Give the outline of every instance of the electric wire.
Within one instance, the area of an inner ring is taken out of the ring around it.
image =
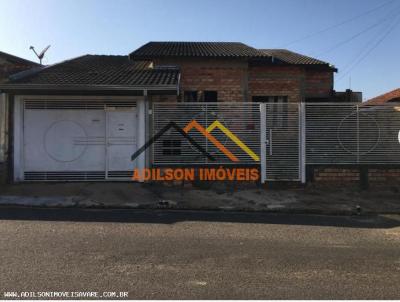
[[[379,46],[385,39],[396,27],[400,22],[400,17],[396,20],[392,23],[392,24],[382,36],[368,49],[368,47],[365,53],[363,49],[360,53],[355,59],[357,59],[351,63],[344,68],[345,72],[342,74],[340,76],[337,80],[338,81],[342,80],[345,77],[366,58],[367,58],[369,54]],[[362,56],[363,51],[364,53]]]
[[[396,0],[390,0],[372,9],[366,11],[361,14],[355,16],[351,18],[345,20],[341,22],[325,28],[316,32],[309,34],[285,44],[283,47],[284,48],[291,45],[305,40],[313,37],[319,34],[325,33],[326,32],[332,29],[334,29],[348,23],[370,14],[394,2]]]
[[[363,30],[344,40],[327,49],[316,54],[313,56],[319,56],[327,54],[343,45],[344,45],[352,41],[363,34],[379,26],[380,25],[384,24],[389,21],[390,21],[390,17],[394,17],[400,13],[400,10],[397,10],[400,8],[399,6],[396,10],[392,11],[383,18],[382,18],[377,22],[369,26]]]

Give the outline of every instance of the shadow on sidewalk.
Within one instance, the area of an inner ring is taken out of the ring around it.
[[[336,216],[293,214],[280,214],[257,212],[232,212],[214,211],[162,210],[143,210],[121,209],[90,209],[68,208],[59,209],[53,208],[44,208],[12,207],[2,206],[0,209],[0,220],[50,221],[83,222],[100,222],[133,223],[170,224],[186,221],[217,222],[270,224],[293,225],[324,226],[328,226],[350,228],[392,228],[400,226],[400,220],[391,216]]]

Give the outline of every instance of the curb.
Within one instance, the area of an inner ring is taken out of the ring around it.
[[[77,204],[64,206],[52,205],[33,205],[11,204],[13,203],[5,204],[0,204],[0,209],[12,207],[12,208],[53,209],[81,209],[116,210],[142,210],[163,211],[192,212],[200,212],[204,211],[206,212],[239,213],[256,213],[279,214],[310,215],[341,216],[366,216],[389,215],[400,215],[400,211],[367,211],[357,212],[357,210],[339,210],[329,209],[323,210],[302,208],[282,209],[259,209],[235,207],[229,208],[215,208],[203,207],[194,208],[175,206],[160,206],[151,204],[149,205],[139,205],[134,207],[130,206],[91,205],[86,206]]]

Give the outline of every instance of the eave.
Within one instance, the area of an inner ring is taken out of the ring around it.
[[[77,92],[108,92],[112,91],[119,92],[141,92],[143,93],[149,91],[172,92],[175,94],[179,93],[179,85],[72,85],[38,84],[0,84],[0,90],[4,92],[20,92],[22,93],[26,91],[47,91],[52,92],[56,91]]]

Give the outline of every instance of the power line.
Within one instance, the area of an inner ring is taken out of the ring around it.
[[[388,27],[384,28],[380,31],[371,39],[365,44],[354,58],[347,64],[343,67],[343,70],[345,70],[355,63],[355,60],[363,55],[363,53],[367,52],[370,47],[374,41],[378,41],[380,36],[385,35],[385,31],[390,30],[390,25],[388,29]],[[392,24],[392,25],[397,22],[395,20]]]
[[[384,40],[396,27],[400,22],[400,18],[398,18],[388,29],[382,36],[382,37],[375,42],[366,52],[355,61],[349,65],[349,67],[344,74],[341,75],[338,79],[339,82],[341,80],[346,76],[357,66],[375,49],[381,44]]]
[[[351,41],[365,33],[374,28],[391,20],[388,18],[396,16],[400,11],[398,10],[399,6],[396,10],[392,11],[387,15],[383,18],[379,20],[379,21],[369,26],[363,30],[346,39],[323,51],[315,55],[316,56],[320,56],[324,54],[326,54],[339,47]]]
[[[282,46],[285,47],[299,42],[310,38],[330,30],[336,28],[353,21],[367,15],[384,7],[395,1],[396,0],[391,0],[384,3],[379,6],[364,12],[365,13],[360,14],[349,19],[347,19],[341,22],[325,28],[323,29],[308,35],[302,37],[286,44]]]
[[[345,76],[357,65],[371,53],[386,37],[392,30],[396,27],[400,20],[400,17],[398,20],[393,22],[392,26],[389,27],[385,33],[384,34],[384,30],[379,34],[368,42],[359,54],[353,59],[351,63],[347,64],[344,68],[345,72],[338,80],[342,79]],[[368,46],[376,39],[375,43],[369,49]],[[379,35],[383,34],[381,38],[376,40],[379,36]]]

